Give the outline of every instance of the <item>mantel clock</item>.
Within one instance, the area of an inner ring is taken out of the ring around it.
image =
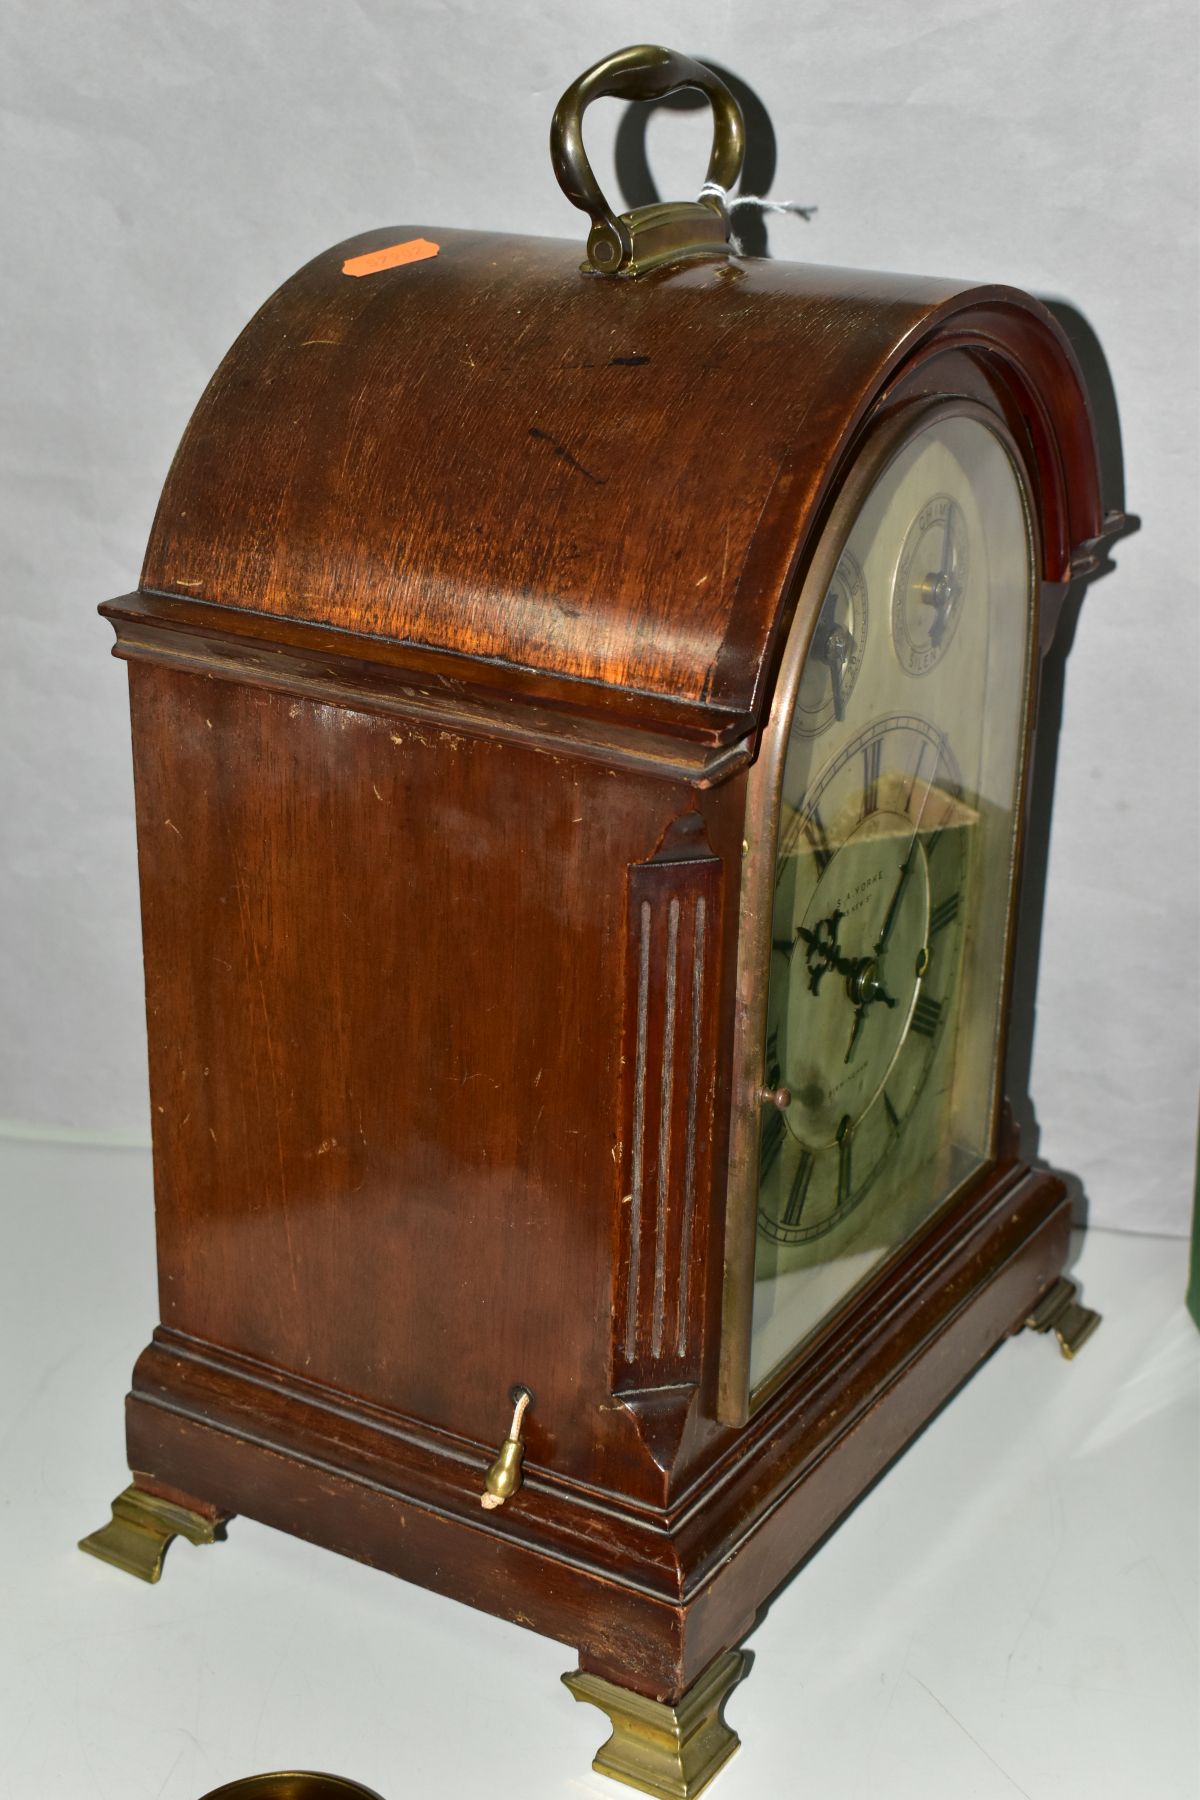
[[[563,189],[592,219],[585,260],[568,243],[423,226],[370,233],[315,258],[265,304],[218,368],[187,429],[164,488],[137,591],[104,607],[129,666],[149,1028],[161,1314],[126,1403],[131,1484],[86,1548],[154,1580],[172,1534],[206,1542],[240,1512],[569,1642],[580,1656],[568,1685],[614,1721],[596,1766],[653,1794],[695,1794],[737,1743],[719,1713],[756,1612],[806,1553],[999,1341],[1032,1320],[1075,1348],[1094,1321],[1062,1278],[1070,1217],[1063,1181],[1023,1159],[1002,1082],[1022,840],[1040,670],[1068,584],[1092,572],[1121,519],[1103,513],[1093,424],[1078,364],[1048,311],[1015,289],[746,260],[731,242],[727,198],[741,169],[742,119],[726,87],[701,64],[646,45],[610,57],[569,88],[554,117],[551,155]],[[649,99],[690,84],[712,101],[714,146],[701,200],[614,215],[586,164],[579,121],[597,94]]]

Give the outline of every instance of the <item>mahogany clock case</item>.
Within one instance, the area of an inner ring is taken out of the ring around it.
[[[138,1487],[213,1518],[241,1512],[577,1645],[583,1667],[656,1699],[677,1700],[842,1512],[1061,1273],[1069,1212],[1059,1178],[1027,1166],[1010,1131],[985,1174],[850,1303],[762,1407],[720,1381],[723,1340],[742,1326],[724,1287],[734,1044],[747,785],[788,634],[810,634],[816,611],[803,579],[831,507],[879,423],[947,395],[984,409],[1015,447],[1036,503],[1044,651],[1068,582],[1091,566],[1104,523],[1089,409],[1076,363],[1048,313],[1017,291],[757,262],[698,259],[629,282],[582,275],[575,245],[421,227],[365,235],[316,258],[269,300],[224,360],[190,423],[165,485],[138,592],[105,605],[130,676],[150,1050],[161,1320],[136,1367],[127,1407],[128,1457]],[[481,1510],[482,1479],[508,1424],[512,1384],[529,1386],[524,1487],[502,1509]],[[345,260],[417,236],[438,254],[361,280],[343,274]]]

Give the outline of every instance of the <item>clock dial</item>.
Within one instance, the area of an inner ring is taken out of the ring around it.
[[[970,562],[969,538],[963,508],[952,495],[943,493],[930,498],[921,508],[907,532],[896,573],[892,595],[892,625],[896,652],[905,670],[913,676],[924,676],[936,667],[952,641],[967,593]]]
[[[949,1005],[957,971],[958,901],[966,875],[956,764],[948,740],[917,715],[883,717],[855,736],[818,776],[780,843],[774,944],[778,967],[772,986],[772,1062],[766,1077],[789,1090],[778,1173],[760,1184],[759,1231],[779,1244],[800,1244],[835,1228],[866,1195],[918,1100],[938,1043],[941,1017]],[[809,819],[823,805],[837,819],[854,823],[811,887],[801,921],[791,926]],[[803,1207],[797,1205],[793,1171],[804,1170]]]
[[[815,628],[812,648],[799,682],[792,729],[803,735],[816,735],[836,720],[843,720],[865,652],[868,617],[868,596],[862,569],[848,549],[840,558]]]
[[[1034,598],[1028,514],[1022,481],[1001,439],[974,415],[945,416],[905,442],[880,475],[842,546],[799,682],[782,776],[764,1041],[763,1086],[773,1096],[761,1116],[751,1386],[768,1378],[846,1295],[956,1193],[992,1152],[999,1037]],[[829,640],[841,625],[853,638],[853,680],[834,677]],[[891,631],[865,633],[867,592],[891,596]]]

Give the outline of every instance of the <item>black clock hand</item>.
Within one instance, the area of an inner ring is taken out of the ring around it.
[[[934,762],[921,803],[905,860],[900,869],[899,879],[875,946],[875,957],[880,956],[885,948],[898,915],[901,900],[913,866],[920,831],[930,792],[941,761],[940,748],[935,748]],[[911,804],[912,788],[907,801]],[[918,757],[917,769],[919,773],[920,761]],[[916,773],[912,780],[915,787]]]
[[[916,845],[915,834],[907,856],[901,867],[899,879],[881,929],[875,945],[875,956],[879,956],[885,948],[899,912],[900,905],[913,865]]]
[[[809,991],[815,995],[819,993],[821,979],[828,973],[853,974],[857,965],[847,960],[841,955],[838,943],[838,928],[843,914],[838,908],[826,918],[816,921],[811,930],[802,926],[797,929],[796,937],[806,945],[806,961],[809,974]]]
[[[850,1041],[844,1060],[848,1064],[853,1056],[866,1012],[866,1007],[859,1005],[855,1010],[854,1019]]]

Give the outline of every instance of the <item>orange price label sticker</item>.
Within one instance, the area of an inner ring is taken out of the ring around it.
[[[422,237],[392,245],[348,259],[342,265],[343,274],[354,277],[361,277],[434,257],[439,253],[439,245]]]

